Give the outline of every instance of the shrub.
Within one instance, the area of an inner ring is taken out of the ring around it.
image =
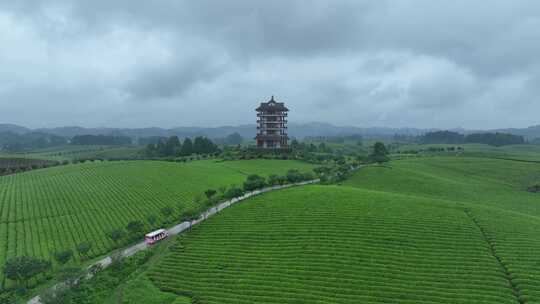
[[[69,286],[73,286],[77,281],[84,273],[82,269],[78,267],[65,267],[67,268],[60,269],[58,272],[58,277],[59,281],[63,281],[64,282]]]
[[[91,244],[87,242],[82,242],[77,245],[76,249],[80,256],[83,257],[87,258],[89,252],[91,248]]]
[[[198,214],[193,210],[187,210],[183,212],[181,216],[181,221],[190,221],[194,220],[198,218]]]
[[[311,172],[307,172],[302,174],[302,179],[303,181],[307,181],[315,179],[315,177],[313,173]]]
[[[273,174],[268,177],[268,184],[271,186],[275,186],[280,184],[280,179],[278,175]]]
[[[54,257],[57,262],[63,265],[64,264],[65,264],[71,259],[73,255],[73,251],[70,249],[65,250],[59,251],[54,253]]]
[[[253,175],[249,175],[243,185],[243,189],[246,191],[251,191],[265,187],[266,183],[265,178],[255,174],[251,174]]]
[[[228,199],[232,199],[233,198],[242,196],[244,193],[244,191],[240,188],[236,186],[233,185],[225,192],[224,197]]]
[[[144,224],[140,221],[136,220],[134,221],[132,221],[127,224],[126,228],[130,233],[133,237],[136,237],[143,233],[144,228]]]
[[[527,188],[527,191],[533,193],[540,193],[540,184],[536,184],[534,185],[533,185]]]
[[[31,257],[25,256],[9,259],[6,263],[3,268],[3,272],[7,278],[16,282],[21,286],[24,282],[25,286],[29,280],[41,273],[48,271],[51,267],[51,263],[47,261]]]
[[[118,243],[121,239],[125,237],[125,231],[121,229],[115,229],[108,233],[107,235],[113,242]]]
[[[286,175],[287,181],[290,183],[294,183],[302,181],[303,178],[302,173],[295,169],[292,169],[288,171]]]
[[[213,189],[209,189],[204,192],[207,198],[210,199],[217,193],[217,191]]]

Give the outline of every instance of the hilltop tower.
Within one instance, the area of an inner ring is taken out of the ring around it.
[[[289,110],[285,107],[284,103],[276,102],[273,95],[270,100],[271,101],[261,103],[259,107],[256,109],[257,113],[257,134],[256,138],[257,143],[257,147],[268,149],[277,149],[288,148],[287,123],[287,113]]]

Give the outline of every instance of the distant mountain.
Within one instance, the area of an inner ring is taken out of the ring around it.
[[[397,134],[402,135],[419,135],[431,131],[432,129],[402,128],[397,128],[375,127],[364,128],[348,126],[335,126],[328,123],[312,122],[314,123],[298,124],[289,124],[289,133],[291,137],[302,138],[312,136],[341,136],[358,134],[368,138],[371,137],[391,137]]]
[[[24,134],[30,132],[31,132],[31,130],[25,127],[20,126],[12,124],[0,124],[0,132],[6,133],[6,132],[18,134]]]
[[[495,131],[503,133],[507,133],[516,135],[520,135],[530,140],[540,138],[540,125],[535,125],[537,126],[533,126],[526,128],[517,128],[501,129],[495,130]]]
[[[166,137],[174,135],[182,137],[206,136],[210,138],[223,138],[230,134],[237,132],[244,138],[253,138],[256,133],[256,125],[252,124],[235,126],[207,127],[179,127],[168,129],[155,127],[143,128],[87,128],[75,126],[69,126],[65,127],[32,129],[12,124],[0,124],[0,133],[8,132],[18,134],[23,134],[33,132],[45,133],[70,138],[76,135],[97,135],[101,134],[105,135],[128,136],[134,138],[161,136]],[[438,129],[400,128],[374,127],[365,128],[349,126],[336,126],[328,123],[314,122],[309,123],[290,123],[288,130],[291,137],[302,139],[306,137],[325,136],[341,136],[357,134],[361,135],[366,138],[389,138],[396,134],[414,136],[437,130]],[[501,132],[524,136],[527,139],[531,140],[535,138],[540,138],[540,125],[526,128],[519,128],[488,130],[484,132]],[[460,133],[467,134],[483,131],[478,130],[468,130],[460,128],[452,129],[452,130]]]

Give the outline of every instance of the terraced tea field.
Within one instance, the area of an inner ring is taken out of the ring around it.
[[[510,145],[497,147],[484,144],[472,144],[413,144],[403,145],[399,147],[399,151],[422,150],[427,150],[430,148],[461,147],[465,150],[461,151],[444,152],[443,154],[454,155],[457,153],[471,157],[478,157],[495,158],[519,160],[535,162],[540,162],[540,145],[534,144]],[[441,154],[441,152],[430,153],[433,154]],[[427,153],[429,156],[430,152]]]
[[[510,161],[467,158],[431,158],[394,162],[391,168],[374,167],[363,169],[342,186],[309,186],[265,194],[236,205],[176,240],[169,253],[136,281],[147,291],[146,297],[158,296],[172,302],[174,294],[183,300],[187,295],[203,303],[540,303],[540,196],[523,191],[528,183],[539,178],[537,165]],[[159,290],[148,286],[151,281]]]
[[[113,245],[106,235],[111,230],[124,227],[130,220],[145,220],[149,214],[157,215],[159,221],[162,217],[160,211],[161,207],[170,206],[175,209],[174,218],[179,218],[180,212],[198,207],[194,201],[194,197],[202,194],[206,189],[243,183],[247,173],[256,173],[261,175],[284,174],[288,169],[295,168],[307,171],[311,169],[311,165],[294,161],[253,160],[229,162],[199,161],[182,163],[143,161],[90,163],[64,166],[0,177],[0,266],[10,257],[26,255],[49,258],[53,251],[67,249],[74,249],[77,243],[85,241],[92,243],[91,256],[96,256],[110,251]]]
[[[344,185],[380,191],[456,201],[501,208],[506,211],[514,211],[526,214],[540,216],[540,199],[539,195],[524,191],[532,184],[540,182],[540,164],[496,159],[477,158],[434,157],[428,158],[397,161],[392,164],[391,168],[377,167],[370,167],[363,169],[345,183]]]
[[[100,145],[69,145],[65,146],[55,147],[36,150],[31,152],[11,153],[6,153],[0,152],[0,158],[23,158],[38,159],[60,161],[69,161],[83,159],[128,159],[135,158],[142,148],[138,147],[98,146]]]

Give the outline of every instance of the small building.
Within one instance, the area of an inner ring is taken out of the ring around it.
[[[257,135],[255,138],[257,142],[257,147],[267,149],[279,149],[288,148],[287,121],[287,113],[289,110],[285,107],[284,103],[274,101],[274,96],[267,102],[264,102],[256,109],[257,113]]]

